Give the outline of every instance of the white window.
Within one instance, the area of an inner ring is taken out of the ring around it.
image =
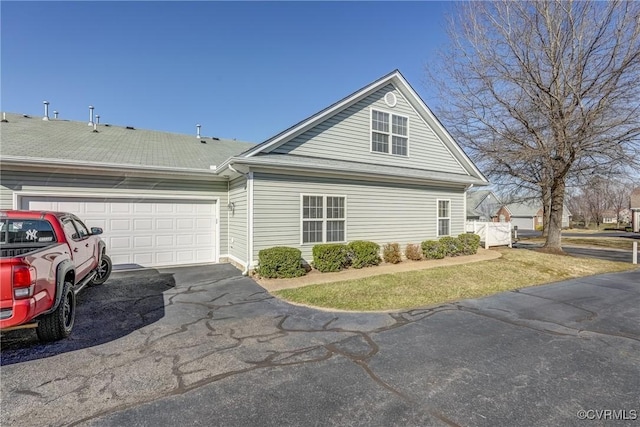
[[[317,243],[340,242],[346,241],[345,222],[346,224],[346,198],[342,196],[310,195],[303,195],[301,203],[302,205],[302,243]]]
[[[408,156],[408,118],[401,116],[377,110],[371,110],[371,151],[404,156]]]
[[[438,227],[438,236],[446,236],[450,235],[450,200],[438,200],[437,203]]]

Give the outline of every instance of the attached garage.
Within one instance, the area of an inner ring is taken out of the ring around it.
[[[534,218],[530,217],[515,217],[511,217],[512,226],[516,226],[521,230],[531,230],[535,229],[534,222]]]
[[[19,204],[22,209],[72,212],[81,218],[88,227],[101,227],[104,231],[102,236],[107,246],[107,251],[115,265],[131,267],[149,267],[166,266],[195,263],[209,263],[218,261],[219,221],[218,205],[215,200],[148,199],[138,197],[134,198],[88,198],[84,197],[23,195],[19,199]]]

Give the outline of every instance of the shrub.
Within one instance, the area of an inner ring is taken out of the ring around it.
[[[438,241],[430,240],[426,240],[428,241],[423,241],[421,245],[424,258],[427,259],[443,259],[446,255],[446,250],[442,244]]]
[[[417,244],[407,244],[405,250],[405,255],[407,259],[414,260],[421,260],[423,255],[419,245]]]
[[[290,278],[302,276],[306,274],[300,250],[295,248],[285,247],[273,247],[266,249],[260,250],[258,255],[259,261],[257,272],[260,276],[267,278]]]
[[[401,262],[401,253],[400,248],[398,243],[389,243],[384,245],[383,250],[383,257],[384,261],[388,263],[395,264]]]
[[[446,236],[439,239],[440,243],[445,251],[445,256],[449,256],[453,257],[461,254],[462,250],[460,246],[460,241],[456,238],[450,236]]]
[[[465,234],[460,234],[457,238],[459,242],[460,247],[462,255],[472,255],[477,253],[478,248],[480,244],[480,236],[476,234],[467,233]]]
[[[313,262],[313,266],[321,272],[332,272],[339,271],[348,266],[349,260],[347,246],[343,244],[319,244],[314,246],[312,252],[314,261]]]
[[[349,254],[353,268],[360,268],[377,265],[380,263],[380,246],[374,242],[368,241],[353,241],[348,244]]]

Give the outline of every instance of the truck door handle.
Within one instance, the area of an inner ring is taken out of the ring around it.
[[[77,247],[73,249],[74,252],[78,252],[78,248]]]

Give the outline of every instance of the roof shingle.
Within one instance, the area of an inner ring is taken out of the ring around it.
[[[0,132],[1,152],[3,156],[31,157],[58,160],[97,162],[108,164],[154,166],[192,169],[197,170],[209,170],[211,165],[219,165],[229,158],[252,148],[256,144],[225,139],[214,140],[210,136],[199,140],[195,136],[139,129],[132,130],[121,126],[99,124],[97,133],[85,122],[58,120],[45,121],[40,118],[6,113],[7,122],[0,123]]]

